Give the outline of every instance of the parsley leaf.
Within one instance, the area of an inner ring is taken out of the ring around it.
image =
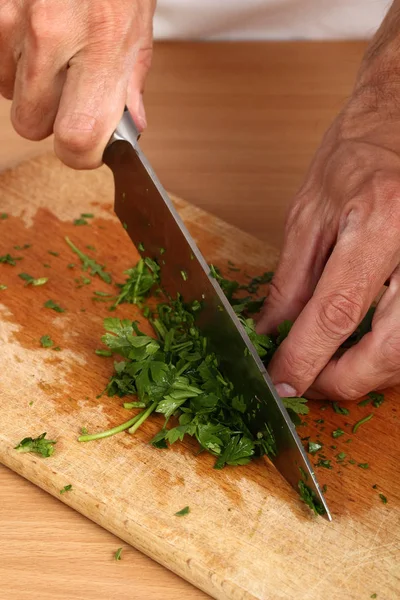
[[[69,484],[65,486],[60,490],[60,494],[63,494],[71,490],[72,488],[72,484]]]
[[[42,277],[44,278],[35,278],[30,275],[26,273],[19,273],[19,277],[25,281],[25,287],[29,285],[38,286],[44,285],[48,282],[48,278]]]
[[[65,312],[65,309],[61,307],[56,303],[53,300],[49,299],[44,303],[44,307],[49,308],[55,311],[56,312],[61,313]]]
[[[339,406],[340,405],[336,402],[333,402],[332,406],[335,413],[345,415],[349,415],[350,413],[350,412],[347,408]]]
[[[388,500],[387,500],[386,496],[381,493],[379,493],[379,497],[381,500],[383,504],[387,504]]]
[[[47,335],[45,335],[40,338],[40,339],[41,346],[44,348],[51,348],[54,344],[53,340]]]
[[[93,259],[89,257],[76,247],[68,237],[65,237],[65,240],[70,247],[73,251],[80,259],[82,263],[82,267],[83,271],[88,271],[93,276],[97,275],[104,281],[107,283],[111,283],[112,281],[111,275],[105,271],[104,272],[104,267],[99,264]]]
[[[7,264],[14,266],[16,265],[16,261],[21,260],[22,260],[22,257],[15,257],[11,256],[9,253],[2,256],[0,256],[0,263]]]
[[[314,454],[318,452],[318,451],[322,449],[322,444],[318,442],[309,441],[308,446],[308,451],[310,454]]]
[[[184,508],[175,513],[175,516],[181,517],[186,515],[189,514],[190,510],[190,508],[189,506],[185,506]]]
[[[44,457],[50,457],[54,452],[54,446],[56,443],[56,441],[46,439],[46,432],[35,438],[27,437],[22,440],[14,449],[22,453],[31,452],[36,453]]]
[[[310,508],[316,515],[322,515],[326,513],[324,506],[317,499],[315,492],[301,480],[299,480],[298,485],[300,493],[302,499]]]
[[[123,548],[121,547],[119,548],[118,548],[114,555],[114,559],[117,561],[120,561],[122,558],[122,552]]]

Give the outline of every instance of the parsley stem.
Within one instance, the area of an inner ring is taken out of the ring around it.
[[[357,422],[353,427],[352,432],[355,433],[361,425],[369,421],[373,417],[373,413],[370,414]]]
[[[138,276],[134,286],[133,297],[133,303],[136,304],[138,303],[139,289],[144,269],[144,263],[143,259],[140,259],[137,265],[137,274]]]
[[[139,418],[144,413],[142,412],[137,415],[126,422],[120,425],[105,431],[100,432],[95,434],[91,434],[80,436],[78,439],[79,442],[86,442],[98,439],[100,439],[112,436],[128,429],[133,425],[134,425]]]
[[[129,434],[134,434],[137,430],[156,408],[159,402],[158,400],[154,402],[146,409],[147,410],[141,412],[137,417],[138,417],[129,429]]]

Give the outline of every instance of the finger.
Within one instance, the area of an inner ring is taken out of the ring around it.
[[[368,215],[370,203],[358,204],[349,214],[347,222],[329,259],[313,296],[304,309],[295,323],[290,333],[275,355],[269,367],[271,376],[275,384],[279,384],[278,391],[283,395],[301,395],[308,389],[339,347],[353,332],[361,321],[375,297],[400,260],[398,248],[398,230],[394,219],[394,225],[383,215],[376,214]]]
[[[152,21],[151,17],[144,26],[145,27],[140,42],[140,48],[135,63],[132,75],[129,83],[127,97],[127,106],[140,132],[146,128],[147,122],[143,99],[143,95],[147,76],[151,66],[152,55],[153,51],[153,42]]]
[[[128,82],[128,75],[133,66],[134,48],[128,57],[115,56],[111,59],[103,54],[99,56],[97,52],[82,53],[71,61],[63,89],[58,112],[54,125],[54,143],[55,151],[59,158],[70,167],[78,169],[95,168],[101,165],[104,149],[121,117],[125,106]]]
[[[296,199],[288,217],[282,254],[268,293],[257,327],[258,333],[270,333],[276,330],[277,326],[284,320],[295,320],[311,297],[321,274],[325,263],[336,236],[336,229],[334,223],[324,229],[320,225],[322,218],[308,197],[301,197]]]
[[[372,330],[361,339],[359,343],[346,351],[339,359],[330,361],[312,386],[312,393],[327,398],[337,400],[356,400],[374,390],[379,390],[400,383],[400,273],[398,268],[391,280],[388,288],[378,304],[372,324]]]
[[[56,51],[58,41],[46,39],[46,44],[32,36],[27,36],[17,69],[14,90],[11,117],[14,128],[22,137],[32,140],[40,140],[45,138],[53,132],[53,125],[56,117],[63,86],[66,76],[67,57]]]
[[[0,6],[0,94],[7,99],[12,99],[15,79],[19,44],[23,34],[22,28],[18,23],[18,16],[16,3],[12,0],[3,0]]]

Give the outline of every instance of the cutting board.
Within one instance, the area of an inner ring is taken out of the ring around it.
[[[367,599],[376,593],[379,600],[399,598],[400,515],[399,436],[398,402],[399,390],[390,390],[381,408],[349,406],[349,416],[336,414],[328,403],[310,403],[310,412],[299,432],[302,437],[321,442],[330,468],[316,467],[319,482],[327,485],[326,497],[333,514],[333,524],[314,516],[266,459],[259,459],[247,466],[213,470],[214,459],[205,453],[198,455],[198,446],[190,440],[159,451],[147,443],[164,422],[160,416],[149,419],[133,438],[127,433],[83,445],[76,441],[82,426],[93,432],[124,422],[132,414],[123,408],[120,398],[99,397],[113,371],[112,359],[96,356],[103,330],[102,319],[110,315],[107,304],[93,301],[94,291],[109,291],[113,288],[94,277],[89,285],[80,286],[81,267],[63,239],[66,235],[108,269],[116,282],[124,281],[123,271],[136,263],[138,255],[112,211],[113,184],[111,174],[105,167],[94,172],[72,172],[50,155],[23,164],[0,176],[0,212],[9,216],[0,220],[0,253],[23,258],[14,266],[0,263],[0,283],[8,287],[0,292],[0,461],[219,600],[266,600]],[[274,268],[277,258],[276,250],[176,198],[176,206],[209,262],[219,265],[226,274],[243,278]],[[22,438],[43,433],[57,441],[55,455],[46,459],[30,454],[18,454],[13,448]],[[50,279],[45,286],[25,288],[20,272]],[[135,307],[122,305],[114,316],[140,318]],[[62,350],[41,348],[39,339],[47,333]],[[352,434],[352,424],[372,412],[375,417]],[[87,226],[72,224],[81,213],[94,213]],[[66,310],[59,314],[42,305],[51,298]],[[174,514],[188,504],[191,513],[181,518]],[[332,431],[340,427],[346,434],[333,440]],[[242,271],[229,272],[228,259]],[[70,483],[72,490],[60,496],[60,489]],[[14,246],[32,245],[24,250],[15,250]],[[342,451],[347,455],[341,462],[337,457]],[[387,497],[385,505],[379,495]]]

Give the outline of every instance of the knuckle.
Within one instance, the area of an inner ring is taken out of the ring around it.
[[[305,352],[300,355],[297,351],[293,349],[287,344],[285,344],[279,357],[280,365],[280,369],[286,374],[285,376],[290,382],[295,384],[295,387],[298,393],[302,393],[312,382],[315,378],[315,362],[312,358],[311,355]]]
[[[393,332],[387,333],[385,338],[380,345],[379,360],[381,364],[381,368],[385,371],[391,372],[400,372],[400,331],[391,331]]]
[[[0,39],[6,37],[9,32],[13,31],[17,20],[17,15],[14,4],[14,0],[6,0],[1,3],[0,10]]]
[[[33,101],[26,100],[12,107],[11,116],[11,120],[14,128],[18,134],[27,139],[34,141],[39,141],[48,135],[48,133],[44,134],[42,124],[47,122],[46,116],[43,108],[41,104]]]
[[[87,154],[96,149],[99,141],[99,121],[95,116],[84,113],[73,113],[62,118],[60,122],[56,124],[54,133],[59,146],[71,152],[80,156]]]
[[[356,328],[361,321],[363,314],[363,304],[359,301],[357,296],[353,296],[349,293],[335,293],[335,294],[319,299],[319,309],[317,313],[317,323],[319,328],[325,336],[334,341],[339,341],[344,337],[348,337]]]
[[[364,392],[357,388],[353,386],[348,384],[348,382],[338,381],[332,386],[332,391],[329,395],[333,398],[339,401],[355,401],[363,396]]]

